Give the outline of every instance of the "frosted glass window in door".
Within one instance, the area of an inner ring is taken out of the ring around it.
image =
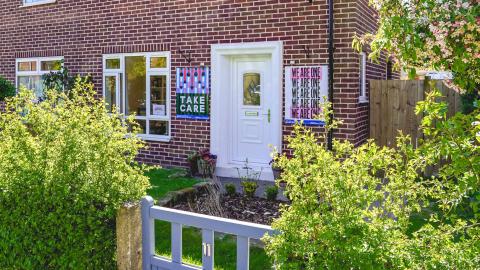
[[[260,106],[261,94],[261,77],[259,73],[245,73],[243,76],[243,105],[252,106]]]

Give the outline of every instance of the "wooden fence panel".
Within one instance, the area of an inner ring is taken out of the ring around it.
[[[397,137],[400,131],[411,136],[413,144],[417,144],[418,140],[423,138],[420,128],[422,115],[415,115],[415,108],[418,101],[424,100],[425,96],[425,92],[429,91],[430,85],[427,81],[413,80],[372,80],[370,83],[370,138],[374,139],[380,146],[395,146]],[[448,117],[453,116],[456,112],[460,111],[460,97],[458,93],[444,85],[442,81],[435,81],[431,83],[439,89],[448,105]]]

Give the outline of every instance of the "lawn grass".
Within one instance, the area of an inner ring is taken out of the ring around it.
[[[191,177],[181,176],[182,169],[170,169],[156,168],[149,171],[145,174],[150,179],[151,187],[147,192],[149,196],[151,196],[156,200],[160,199],[169,192],[179,190],[185,188],[190,187],[199,182],[199,180]],[[236,269],[236,237],[232,235],[223,235],[216,232],[215,237],[214,255],[215,269],[224,270]],[[201,265],[202,255],[202,238],[200,229],[189,227],[184,227],[182,237],[183,241],[182,258],[185,263],[196,265]],[[171,258],[171,226],[169,222],[155,220],[155,243],[156,253],[163,257]],[[250,251],[250,265],[251,269],[271,269],[272,265],[263,248],[251,246]]]
[[[199,180],[191,177],[186,176],[182,176],[182,172],[185,172],[181,169],[171,169],[157,168],[153,168],[144,174],[150,179],[151,188],[147,190],[147,194],[157,200],[161,198],[171,191],[175,191],[183,189],[189,187],[191,187],[195,184],[200,182]]]
[[[214,256],[215,269],[222,270],[232,270],[236,269],[236,237],[232,235],[226,235],[215,233]],[[182,243],[183,247],[182,253],[184,262],[190,264],[200,266],[202,259],[202,238],[200,229],[189,227],[183,227]],[[156,254],[157,254],[163,257],[171,258],[171,225],[167,222],[157,220],[155,223],[155,240]],[[263,248],[252,246],[250,248],[250,269],[271,269],[272,265]]]

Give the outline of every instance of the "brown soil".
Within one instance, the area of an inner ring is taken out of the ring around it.
[[[285,204],[285,202],[277,201],[271,201],[261,198],[253,197],[255,198],[249,198],[239,194],[231,196],[223,194],[220,197],[220,204],[223,212],[222,217],[227,218],[250,222],[268,225],[271,225],[272,221],[280,216],[279,209],[281,204]],[[176,203],[172,208],[180,210],[188,211],[203,214],[221,216],[217,213],[211,213],[208,209],[212,208],[207,206],[211,201],[206,194],[202,194],[193,199],[183,202]]]

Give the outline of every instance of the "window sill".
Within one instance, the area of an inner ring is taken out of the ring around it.
[[[359,101],[357,101],[361,104],[369,103],[369,101],[367,97],[359,97]]]
[[[44,0],[46,1],[42,1],[31,3],[26,3],[20,6],[21,7],[30,7],[40,5],[55,3],[58,0]]]
[[[163,142],[169,142],[171,141],[171,137],[169,136],[161,136],[140,134],[137,136],[146,141]]]

